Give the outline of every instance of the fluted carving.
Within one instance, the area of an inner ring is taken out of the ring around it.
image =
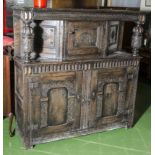
[[[113,59],[112,60],[96,61],[90,63],[80,62],[72,63],[54,64],[44,64],[36,65],[30,66],[32,65],[26,66],[24,68],[24,74],[38,74],[43,73],[60,72],[72,71],[89,70],[99,69],[108,68],[126,67],[131,66],[138,66],[139,64],[139,58],[134,60],[128,59],[124,60],[124,59],[117,60]]]

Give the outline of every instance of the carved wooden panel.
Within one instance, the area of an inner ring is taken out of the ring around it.
[[[56,35],[57,27],[55,26],[42,25],[44,29],[43,36],[44,42],[44,46],[43,44],[44,48],[51,48],[52,49],[57,47],[55,47],[56,45]]]
[[[37,62],[37,64],[31,64],[24,66],[24,74],[27,75],[31,75],[36,74],[34,75],[40,74],[56,72],[70,72],[74,71],[91,70],[107,68],[113,69],[116,68],[121,68],[131,66],[135,66],[139,65],[139,58],[136,58],[130,57],[130,53],[129,55],[126,55],[126,57],[122,59],[116,59],[119,54],[119,52],[118,53],[115,57],[108,58],[104,59],[95,60],[91,62],[90,63],[88,59],[87,63],[86,61],[75,61],[77,62],[70,61],[66,61],[55,63],[45,62],[47,63]],[[125,56],[124,54],[121,56]]]
[[[119,35],[119,30],[120,32],[119,28],[120,30],[119,26],[120,28],[120,22],[118,21],[111,21],[109,22],[109,26],[108,41],[108,49],[109,51],[113,51],[117,49],[118,45]]]
[[[67,43],[66,45],[67,47],[65,52],[67,52],[65,56],[72,57],[83,55],[81,57],[85,56],[96,55],[101,55],[104,49],[104,41],[103,43],[104,29],[105,23],[103,22],[95,22],[97,23],[91,22],[68,22],[67,25]],[[102,45],[101,43],[102,41]]]
[[[56,89],[52,89],[49,91],[48,98],[48,126],[56,125],[60,125],[61,124],[66,123],[67,110],[68,104],[68,94],[67,89],[63,88],[54,88]]]
[[[101,124],[108,123],[108,120],[107,118],[118,117],[123,114],[125,107],[126,89],[127,86],[126,71],[125,69],[114,69],[116,70],[110,69],[105,69],[103,70],[98,72],[97,94],[97,97],[96,103],[97,105],[96,116],[98,119],[99,120],[97,124],[98,124],[99,127]],[[110,118],[109,121],[110,121],[109,124],[112,121]],[[107,120],[104,122],[105,118]],[[123,119],[123,116],[122,118],[119,119]],[[114,120],[116,119],[112,119]]]
[[[103,101],[102,105],[103,103],[102,115],[103,117],[108,116],[116,115],[117,111],[118,101],[118,84],[114,83],[109,83],[111,84],[106,84],[103,89],[103,94],[102,103]]]
[[[31,97],[32,113],[33,129],[34,129],[33,133],[36,137],[44,133],[45,134],[51,134],[57,132],[62,132],[66,131],[70,128],[71,129],[79,128],[80,122],[80,103],[78,103],[77,96],[79,90],[75,79],[76,79],[76,75],[74,72],[62,73],[63,72],[55,74],[55,73],[50,74],[46,74],[38,79],[41,79],[36,83],[30,83],[31,87]],[[56,129],[57,131],[54,130]]]
[[[32,52],[31,56],[36,59],[53,59],[58,60],[62,58],[62,48],[63,30],[63,21],[49,20],[50,21],[45,20],[43,21],[36,20],[35,22],[34,20],[33,27],[34,38],[33,41],[33,54]]]

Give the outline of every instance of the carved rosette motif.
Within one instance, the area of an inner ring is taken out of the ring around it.
[[[22,11],[21,14],[21,18],[23,22],[24,25],[22,34],[23,42],[24,55],[24,59],[26,63],[29,62],[30,62],[30,55],[32,51],[32,42],[33,34],[33,30],[30,25],[32,22],[32,11]]]
[[[143,36],[142,37],[143,31],[143,26],[142,28],[141,24],[144,24],[144,19],[145,21],[144,16],[139,16],[139,21],[135,24],[137,25],[133,28],[133,32],[131,44],[133,55],[133,56],[137,56],[140,48],[141,48],[142,44],[142,40]]]

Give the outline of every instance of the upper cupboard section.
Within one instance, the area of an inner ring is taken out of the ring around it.
[[[33,36],[31,42],[32,48],[31,55],[31,59],[35,60],[39,60],[58,61],[76,59],[99,58],[103,58],[117,50],[121,47],[123,29],[122,22],[116,21],[104,21],[100,22],[100,21],[95,22],[91,21],[75,21],[53,20],[43,20],[45,21],[38,20],[34,20],[32,24],[31,24]],[[19,57],[24,59],[24,49],[26,45],[25,39],[21,36],[24,30],[24,24],[19,20],[15,19],[14,26],[14,31],[16,40],[15,45],[15,56]]]

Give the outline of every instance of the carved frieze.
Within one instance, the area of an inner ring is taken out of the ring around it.
[[[29,75],[33,74],[46,73],[57,72],[72,71],[89,70],[97,69],[110,68],[126,67],[131,66],[138,66],[139,64],[139,58],[137,59],[125,59],[127,60],[122,59],[118,60],[119,59],[103,60],[101,62],[101,60],[90,62],[80,62],[60,63],[53,64],[53,63],[48,64],[32,65],[28,65],[24,67],[24,74],[28,74]]]

